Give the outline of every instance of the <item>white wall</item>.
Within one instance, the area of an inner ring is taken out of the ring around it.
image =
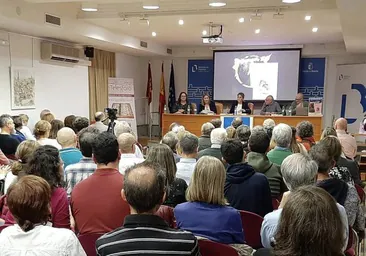
[[[89,117],[89,102],[88,79],[88,67],[76,67],[46,64],[40,60],[40,41],[32,38],[15,34],[9,34],[4,32],[0,32],[0,39],[10,43],[9,45],[0,45],[0,113],[7,113],[13,115],[22,113],[27,114],[30,118],[29,126],[32,127],[39,119],[39,113],[46,108],[51,110],[55,115],[57,119],[63,120],[66,116],[71,114]],[[27,110],[11,110],[10,81],[9,66],[18,67],[33,68],[36,82],[36,108]]]

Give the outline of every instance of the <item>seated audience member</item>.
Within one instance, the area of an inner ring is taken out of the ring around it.
[[[14,156],[17,148],[19,144],[20,144],[18,140],[12,137],[11,135],[14,131],[14,123],[10,115],[1,115],[0,118],[0,130],[1,128],[0,137],[0,148],[7,158],[14,159]]]
[[[179,95],[177,102],[175,104],[172,109],[172,113],[181,114],[192,114],[194,113],[194,109],[193,109],[191,104],[188,102],[188,98],[186,93],[185,92],[181,92]],[[190,111],[188,111],[188,108],[190,108]]]
[[[337,132],[337,136],[339,139],[343,149],[343,152],[347,158],[353,160],[356,155],[357,151],[357,145],[356,140],[352,135],[348,134],[347,130],[347,126],[348,124],[346,119],[345,118],[341,118],[335,121],[334,128]]]
[[[204,94],[206,95],[203,95],[201,102],[199,106],[198,113],[201,114],[213,113],[217,114],[217,110],[216,107],[215,102],[211,100],[209,95],[208,94]]]
[[[322,190],[313,186],[306,186],[298,189],[294,192],[290,194],[288,199],[283,209],[275,238],[275,245],[273,251],[266,249],[260,249],[253,256],[262,256],[305,255],[340,256],[344,255],[343,251],[347,244],[344,238],[344,224],[342,223],[341,216],[334,200],[329,194]]]
[[[337,202],[344,207],[347,214],[348,224],[361,234],[364,232],[365,224],[365,219],[363,215],[363,212],[360,206],[360,200],[358,196],[357,192],[354,186],[349,185],[342,180],[330,177],[329,172],[333,166],[335,162],[334,158],[330,155],[330,151],[325,146],[322,142],[320,142],[313,147],[310,152],[310,156],[318,165],[317,186],[322,188],[326,190],[330,195],[332,195]]]
[[[231,141],[227,141],[222,145],[221,150],[224,162],[228,164],[226,173],[225,196],[231,206],[237,209],[255,213],[261,216],[265,216],[269,212],[273,211],[271,193],[269,183],[265,175],[261,173],[256,173],[253,167],[243,162],[244,155],[243,146],[239,140],[232,140]]]
[[[201,128],[201,137],[199,138],[198,145],[199,143],[198,151],[204,150],[204,149],[212,147],[211,146],[211,142],[210,135],[213,129],[215,129],[214,125],[212,123],[206,122],[208,123],[204,123]]]
[[[186,131],[184,126],[180,125],[176,125],[175,128],[174,126],[172,131],[178,135],[178,134]]]
[[[267,156],[271,162],[272,162],[280,166],[285,158],[292,154],[292,152],[290,148],[292,137],[292,131],[290,126],[286,124],[281,123],[276,126],[273,130],[272,139],[276,146],[272,150],[268,152]]]
[[[52,139],[57,139],[57,135],[58,131],[62,129],[63,127],[64,129],[64,123],[60,120],[55,119],[51,121],[51,128],[49,138]]]
[[[114,133],[117,139],[121,134],[126,133],[130,133],[134,135],[135,136],[130,125],[125,121],[115,121],[114,132]],[[138,158],[144,158],[144,157],[141,150],[141,146],[137,143],[136,142],[135,152],[135,156]]]
[[[169,228],[168,224],[161,218],[155,214],[165,199],[166,191],[166,178],[163,171],[158,165],[147,161],[134,166],[127,170],[124,179],[124,187],[121,194],[123,199],[129,206],[132,214],[125,217],[124,222],[120,223],[119,227],[111,232],[104,235],[97,240],[96,245],[97,254],[101,256],[110,255],[176,255],[192,255],[196,256],[200,255],[197,240],[194,235],[188,232]]]
[[[197,160],[198,146],[198,137],[193,134],[187,132],[187,133],[183,135],[182,139],[179,142],[179,148],[181,157],[180,162],[176,164],[177,166],[177,171],[176,175],[177,177],[182,179],[189,185]]]
[[[178,140],[177,134],[171,131],[164,135],[164,136],[162,139],[161,144],[164,144],[170,147],[173,152],[175,161],[177,163],[179,162],[181,157],[177,154],[177,150]]]
[[[13,163],[11,167],[11,171],[6,175],[4,187],[4,194],[6,194],[8,189],[12,183],[16,182],[19,173],[23,171],[24,172],[26,168],[26,167],[29,162],[35,151],[40,145],[36,141],[26,140],[19,144],[15,156],[18,160]]]
[[[247,113],[245,114],[251,114],[251,110],[249,107],[249,106],[248,102],[244,101],[245,96],[244,93],[241,92],[237,94],[237,101],[233,102],[233,103],[230,109],[229,113],[231,114],[235,114],[235,108],[237,112],[237,114]]]
[[[28,125],[29,119],[28,115],[24,114],[20,114],[19,117],[21,118],[22,122],[22,129],[19,131],[25,136],[27,140],[36,140],[33,134],[29,128]]]
[[[321,139],[320,137],[321,140],[329,136],[333,136],[338,137],[337,134],[336,130],[334,128],[330,127],[326,127],[323,131],[321,135]]]
[[[250,127],[246,125],[241,125],[236,129],[236,133],[235,138],[239,139],[242,142],[243,146],[245,152],[248,152],[248,143],[251,133]]]
[[[249,152],[246,159],[249,165],[251,165],[257,172],[262,173],[267,177],[271,189],[271,193],[272,197],[277,198],[283,193],[287,191],[287,188],[283,181],[280,166],[275,164],[270,161],[266,155],[270,144],[270,140],[266,132],[263,127],[254,127],[254,128],[249,139]]]
[[[2,151],[0,148],[0,165],[8,165],[10,163],[9,160]]]
[[[12,134],[10,135],[14,138],[20,143],[27,139],[26,138],[25,135],[21,132],[22,126],[23,126],[21,118],[18,116],[14,116],[12,117],[14,124],[14,129]]]
[[[124,174],[126,170],[136,164],[143,162],[145,160],[142,158],[137,158],[135,154],[134,155],[136,145],[136,141],[135,136],[129,133],[124,133],[120,135],[119,134],[118,140],[119,148],[121,156],[119,164],[119,173]]]
[[[234,139],[236,134],[236,129],[232,126],[230,126],[226,128],[227,135],[227,139]]]
[[[66,117],[65,116],[64,122],[64,126],[67,127],[68,127],[74,130],[75,132],[73,125],[74,120],[75,122],[76,116],[74,115],[70,115]]]
[[[73,189],[78,183],[87,178],[94,173],[97,168],[97,166],[94,162],[92,158],[92,144],[93,144],[100,131],[95,128],[89,127],[85,128],[79,132],[79,144],[80,150],[82,154],[82,159],[77,163],[68,165],[65,169],[65,180],[67,188],[67,193],[69,199]]]
[[[54,139],[49,139],[49,136],[51,128],[51,124],[47,121],[41,120],[42,121],[38,121],[35,126],[34,133],[38,143],[41,145],[50,145],[55,147],[60,150],[61,149],[62,149],[61,145]]]
[[[291,127],[292,131],[292,138],[290,148],[293,154],[294,153],[300,153],[305,155],[309,154],[308,153],[305,147],[302,143],[297,142],[297,140],[296,135],[297,131],[295,127]]]
[[[284,181],[288,188],[290,192],[286,192],[283,196],[280,207],[279,209],[273,212],[267,214],[264,218],[261,229],[261,237],[262,245],[266,248],[270,248],[273,246],[271,244],[273,241],[279,225],[284,204],[286,203],[289,196],[296,191],[301,187],[310,185],[315,187],[318,167],[315,161],[313,161],[306,155],[296,153],[286,158],[283,162],[281,169]],[[346,249],[348,238],[348,224],[347,215],[343,206],[337,204],[338,209],[341,216],[342,221],[343,225],[344,249]],[[300,216],[294,215],[298,218]],[[318,204],[319,202],[315,203]]]
[[[72,125],[76,134],[77,134],[83,129],[88,127],[89,125],[89,119],[85,117],[79,117],[81,116],[77,117],[76,116],[75,120],[74,120]]]
[[[149,153],[146,160],[147,161],[159,164],[165,173],[166,173],[168,189],[167,189],[165,202],[163,204],[171,207],[175,207],[176,205],[181,203],[186,202],[185,193],[186,195],[187,183],[182,179],[176,177],[177,169],[172,150],[168,146],[164,144],[160,144],[153,147]]]
[[[94,162],[97,164],[97,168],[93,175],[77,184],[72,191],[70,204],[73,217],[75,221],[75,229],[81,234],[93,234],[97,233],[102,234],[113,230],[121,226],[125,217],[129,214],[129,209],[128,204],[120,199],[119,192],[123,187],[123,176],[118,170],[118,165],[120,157],[117,138],[112,134],[107,132],[103,132],[96,137],[92,145],[93,157]]]
[[[52,204],[51,200],[52,190],[47,182],[40,177],[29,175],[22,178],[16,183],[9,188],[7,199],[8,206],[14,217],[17,224],[6,228],[0,234],[0,250],[2,255],[52,255],[59,256],[63,255],[76,256],[87,256],[73,231],[51,227],[46,224],[51,214],[49,205]]]
[[[269,115],[273,113],[281,113],[282,110],[278,102],[274,101],[274,99],[272,95],[268,95],[270,96],[267,96],[261,110],[260,114],[263,115]]]
[[[231,126],[236,129],[243,124],[243,122],[241,118],[239,117],[236,118],[232,121]]]
[[[225,169],[222,162],[213,157],[205,156],[198,161],[192,177],[192,181],[187,190],[187,202],[176,206],[174,210],[174,214],[176,218],[178,228],[192,232],[196,236],[205,238],[219,243],[228,244],[243,244],[245,240],[240,215],[236,209],[228,206],[224,195],[225,173]]]
[[[43,120],[44,115],[49,114],[47,113],[51,113],[52,112],[48,109],[45,109],[41,111],[40,114],[40,119]]]
[[[217,118],[218,119],[213,119],[209,122],[214,125],[215,128],[221,128],[222,124],[222,123],[221,119]]]
[[[224,143],[225,142],[227,138],[227,134],[225,129],[223,128],[215,128],[211,133],[211,139],[210,137],[211,143],[211,147],[201,151],[198,154],[198,158],[200,158],[203,156],[211,156],[215,157],[220,160],[222,160],[221,147],[222,143]]]
[[[172,131],[173,131],[174,127],[179,126],[180,126],[180,124],[176,122],[175,122],[171,123],[171,125],[169,127],[169,132]]]
[[[55,119],[54,115],[50,112],[45,114],[44,114],[41,119],[41,120],[46,121],[50,123]]]
[[[308,152],[314,144],[315,146],[315,140],[313,136],[314,135],[313,126],[311,122],[307,121],[302,121],[297,125],[297,129],[298,141],[300,143],[305,147]]]
[[[263,123],[263,127],[265,130],[271,141],[272,137],[273,130],[276,125],[274,120],[269,118],[267,119],[265,119]]]
[[[60,151],[60,156],[62,160],[64,163],[64,168],[65,168],[71,164],[73,164],[77,163],[81,160],[82,156],[80,150],[76,148],[77,142],[77,137],[75,133],[71,128],[65,127],[64,126],[57,134],[57,139],[58,143],[63,147]]]
[[[104,132],[108,130],[108,126],[106,126],[103,122],[106,118],[105,114],[102,112],[99,112],[95,113],[95,123],[91,125],[90,126],[95,128],[99,130],[100,132]]]

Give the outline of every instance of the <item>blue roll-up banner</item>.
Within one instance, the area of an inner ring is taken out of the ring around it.
[[[213,59],[209,60],[189,60],[188,63],[188,99],[190,103],[196,103],[197,107],[201,102],[202,96],[208,93],[212,99],[213,87]]]
[[[301,60],[300,81],[299,88],[299,92],[303,93],[306,101],[310,98],[323,98],[324,96],[325,69],[326,58],[302,58]]]

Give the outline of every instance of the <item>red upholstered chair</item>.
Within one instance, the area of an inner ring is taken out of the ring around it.
[[[235,249],[227,245],[218,243],[208,240],[198,240],[199,244],[200,252],[202,256],[237,256],[239,255]]]
[[[163,219],[168,223],[169,227],[174,228],[176,228],[176,220],[174,214],[174,209],[171,207],[163,205],[162,204],[156,213],[156,215],[160,216]]]
[[[357,184],[355,184],[355,187],[360,198],[362,204],[366,203],[365,202],[365,193],[362,187]]]
[[[260,233],[261,227],[263,220],[263,218],[257,214],[245,211],[239,211],[241,216],[242,224],[244,232],[246,243],[248,245],[255,249],[263,248],[262,247]]]
[[[273,210],[277,210],[279,208],[280,202],[278,199],[274,198],[272,198],[272,202]]]
[[[87,256],[96,256],[96,244],[95,246],[97,239],[103,234],[83,234],[85,235],[80,235],[78,238]]]

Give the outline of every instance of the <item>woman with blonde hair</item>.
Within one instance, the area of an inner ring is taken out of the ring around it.
[[[202,237],[219,243],[230,244],[244,244],[244,234],[240,215],[238,211],[231,207],[227,206],[227,202],[224,196],[224,188],[226,176],[226,172],[224,166],[221,161],[216,158],[208,156],[203,156],[197,163],[190,183],[187,192],[186,197],[188,202],[177,205],[174,211],[178,228],[192,232],[196,236]]]
[[[45,114],[44,114],[41,119],[41,120],[48,121],[50,124],[54,119],[55,121],[55,119],[54,115],[50,112]]]
[[[201,102],[199,106],[198,113],[207,114],[211,112],[212,114],[212,112],[216,114],[217,112],[216,106],[214,100],[213,102],[208,94],[204,94],[202,98]]]
[[[232,126],[230,126],[226,128],[227,135],[227,139],[234,139],[236,135],[236,129]]]
[[[57,149],[61,149],[62,148],[59,144],[56,139],[51,139],[49,138],[51,129],[51,124],[47,121],[41,120],[36,123],[34,131],[34,134],[39,144],[43,146],[46,145],[50,145],[56,147]]]

